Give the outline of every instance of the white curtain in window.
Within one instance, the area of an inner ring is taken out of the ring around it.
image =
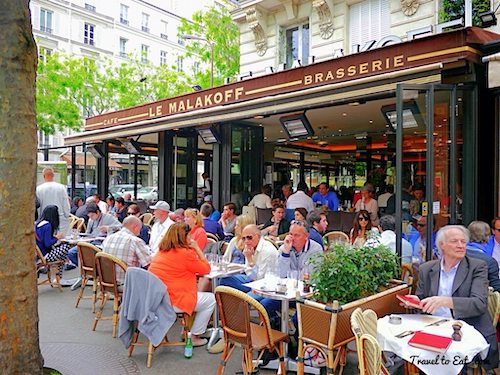
[[[364,1],[354,4],[350,8],[350,16],[349,49],[353,53],[352,46],[353,45],[359,44],[362,49],[366,42],[373,40],[378,40],[390,34],[390,0],[364,0]]]

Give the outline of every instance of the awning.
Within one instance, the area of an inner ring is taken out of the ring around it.
[[[483,57],[482,61],[488,64],[488,87],[489,89],[500,87],[500,52],[495,54]]]
[[[108,165],[110,170],[118,170],[123,169],[121,165],[115,161],[111,159],[108,160]],[[89,167],[95,167],[96,165],[96,160],[94,156],[92,155],[87,155],[86,162],[86,166]],[[76,155],[76,165],[79,166],[83,167],[85,164],[85,159],[83,155]],[[69,167],[67,168],[71,168],[72,161],[72,157],[69,155],[62,155],[61,160],[65,161]]]

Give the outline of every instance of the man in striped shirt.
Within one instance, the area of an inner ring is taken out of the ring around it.
[[[108,253],[122,260],[130,267],[147,267],[151,261],[151,251],[141,238],[137,237],[140,232],[143,223],[137,217],[130,215],[125,218],[123,222],[123,228],[119,231],[107,237],[102,244],[104,252]],[[125,275],[123,271],[117,268],[117,280],[119,283],[123,283],[125,279]]]

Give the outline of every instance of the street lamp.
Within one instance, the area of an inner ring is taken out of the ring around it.
[[[182,39],[186,40],[190,40],[201,41],[205,42],[210,46],[211,54],[211,72],[210,83],[210,87],[214,87],[214,42],[210,41],[207,39],[199,36],[186,34],[181,36]]]

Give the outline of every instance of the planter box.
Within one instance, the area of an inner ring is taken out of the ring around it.
[[[326,306],[318,303],[306,301],[297,306],[299,311],[299,341],[306,345],[311,344],[322,349],[324,355],[328,353],[327,366],[335,370],[340,363],[341,368],[345,365],[346,345],[355,339],[351,327],[350,318],[353,311],[358,307],[364,310],[369,309],[374,310],[378,317],[394,313],[406,313],[405,308],[401,306],[399,301],[395,296],[399,294],[410,294],[411,286],[399,281],[394,281],[397,285],[368,297],[364,298],[339,306],[336,301],[330,306]],[[333,356],[333,351],[338,349],[337,353]]]

